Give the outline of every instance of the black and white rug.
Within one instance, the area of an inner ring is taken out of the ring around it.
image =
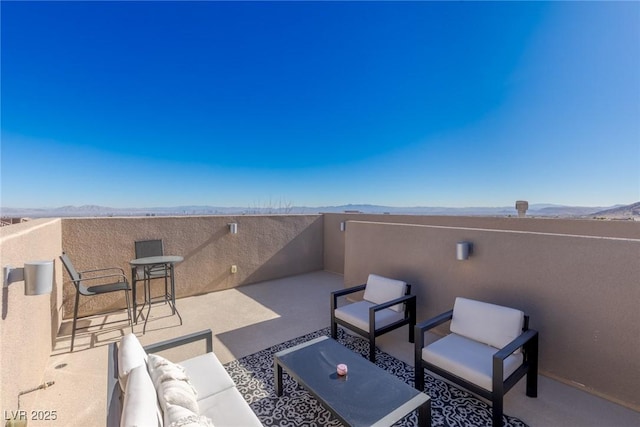
[[[320,336],[330,336],[329,327],[280,344],[234,361],[224,365],[242,394],[265,426],[292,427],[339,427],[341,423],[311,395],[287,375],[283,376],[284,394],[280,397],[276,397],[274,387],[273,357],[274,353]],[[425,381],[425,391],[431,398],[432,426],[486,426],[491,424],[491,407],[467,392],[458,389],[441,380],[426,376]],[[376,365],[392,373],[410,385],[414,386],[414,371],[413,367],[377,349],[376,354]],[[368,340],[345,333],[339,329],[338,342],[368,358]],[[417,415],[414,411],[395,425],[406,427],[417,425]],[[504,416],[505,426],[527,427],[524,423],[517,418]]]

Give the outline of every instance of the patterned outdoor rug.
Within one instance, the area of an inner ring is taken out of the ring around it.
[[[280,397],[276,397],[274,389],[273,354],[279,351],[321,336],[330,336],[329,327],[283,343],[231,362],[224,365],[242,394],[265,426],[292,427],[306,426],[313,427],[334,427],[341,426],[340,422],[312,396],[287,375],[283,376],[284,394]],[[452,386],[445,382],[426,376],[425,381],[425,391],[431,398],[432,426],[486,426],[491,424],[491,407],[468,393]],[[376,354],[376,365],[395,375],[410,385],[414,386],[414,371],[413,367],[377,349]],[[368,358],[368,340],[345,333],[339,329],[338,342]],[[417,414],[414,412],[399,421],[395,426],[417,426]],[[527,426],[517,418],[504,416],[505,426]]]

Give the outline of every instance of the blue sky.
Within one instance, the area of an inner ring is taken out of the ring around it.
[[[145,2],[1,2],[1,102],[1,207],[49,207],[90,204],[118,207],[148,207],[190,205],[258,207],[274,204],[317,206],[364,203],[398,206],[512,206],[518,198],[534,203],[604,206],[640,201],[640,2]]]

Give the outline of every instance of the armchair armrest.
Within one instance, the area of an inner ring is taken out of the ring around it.
[[[501,393],[511,388],[523,374],[527,372],[527,396],[533,397],[537,396],[537,361],[538,331],[530,329],[525,331],[504,347],[496,352],[492,358],[492,380],[494,393],[497,389]],[[507,379],[503,378],[504,360],[520,347],[525,347],[524,351],[527,358],[521,366]],[[531,344],[533,354],[529,355],[526,351],[529,343]],[[531,362],[531,367],[526,366]],[[518,372],[524,373],[519,375]]]
[[[394,306],[398,304],[405,303],[405,312],[404,310],[405,317],[403,321],[409,320],[409,337],[410,342],[414,342],[414,331],[413,324],[415,324],[416,312],[416,295],[404,295],[404,296],[379,304],[369,307],[369,321],[370,329],[378,333],[378,329],[375,328],[376,320],[376,312]],[[386,328],[382,328],[383,331]]]
[[[213,352],[212,331],[209,329],[202,331],[183,336],[152,344],[144,347],[144,350],[148,353],[161,351],[187,344],[201,340],[206,340],[206,352]]]
[[[448,311],[434,317],[423,322],[416,324],[415,328],[416,344],[415,348],[416,350],[416,357],[418,357],[418,352],[421,351],[424,346],[424,332],[451,320],[453,316],[453,309]]]
[[[524,346],[538,335],[538,331],[530,329],[525,331],[508,344],[493,355],[494,360],[497,359],[504,360],[511,354],[519,348]]]
[[[331,292],[331,311],[333,312],[337,307],[337,302],[339,297],[354,293],[360,291],[364,290],[366,288],[366,284],[360,285],[335,291]]]
[[[417,299],[415,295],[403,295],[405,296],[388,301],[384,303],[375,305],[369,308],[370,310],[377,311],[387,308],[391,307],[400,303],[408,302],[408,301]]]
[[[416,325],[416,330],[420,329],[420,332],[424,332],[448,321],[452,319],[453,314],[453,310],[448,310],[450,311],[445,312],[430,319],[420,323]]]
[[[365,290],[366,286],[366,284],[361,284],[363,285],[358,285],[356,286],[343,289],[331,292],[332,296],[338,297],[346,295],[360,291]]]
[[[79,271],[80,274],[89,273],[99,272],[113,270],[117,270],[122,274],[124,275],[124,271],[122,268],[118,267],[109,267],[105,268],[94,269]]]
[[[102,279],[110,277],[118,277],[122,278],[124,282],[128,282],[126,277],[124,274],[118,273],[114,273],[112,274],[108,274],[96,276],[88,277],[81,277],[80,281],[82,282],[94,280]]]

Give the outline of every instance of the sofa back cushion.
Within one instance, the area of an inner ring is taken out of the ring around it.
[[[162,418],[157,403],[157,397],[155,388],[147,369],[146,365],[142,364],[132,369],[128,374],[128,379],[126,384],[124,402],[121,417],[121,427],[150,426],[148,427],[162,426]]]
[[[130,332],[121,339],[118,349],[118,377],[121,389],[125,392],[128,376],[131,370],[139,366],[144,365],[146,370],[147,354],[139,341],[135,335]]]
[[[367,301],[376,304],[381,304],[404,296],[406,291],[406,282],[388,278],[373,274],[369,274],[363,298]],[[403,311],[404,304],[398,304],[389,308],[399,313],[402,309]]]
[[[524,322],[524,313],[520,310],[459,297],[455,301],[450,328],[451,332],[500,349],[512,341],[521,334]]]

